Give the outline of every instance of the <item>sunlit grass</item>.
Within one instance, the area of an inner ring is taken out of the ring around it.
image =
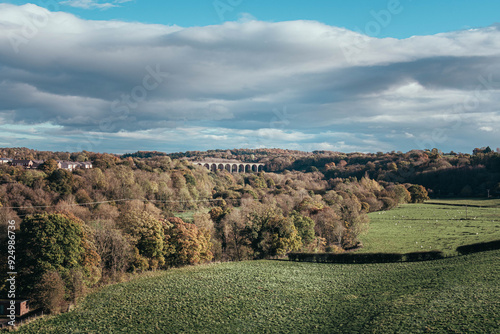
[[[425,204],[407,204],[389,211],[376,212],[369,214],[370,220],[370,230],[361,237],[364,246],[359,252],[402,252],[402,253],[419,251],[440,250],[449,255],[456,255],[455,250],[458,246],[480,242],[492,241],[500,239],[500,207],[467,207],[447,205]]]
[[[355,265],[300,263],[281,261],[254,261],[219,264],[171,270],[155,276],[107,287],[91,295],[74,311],[58,316],[39,320],[21,328],[20,333],[274,333],[375,333],[472,332],[491,333],[498,329],[499,296],[497,263],[500,251],[482,253],[429,262]]]

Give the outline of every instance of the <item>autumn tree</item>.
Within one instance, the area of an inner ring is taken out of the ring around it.
[[[227,243],[225,231],[225,222],[224,217],[230,212],[230,208],[226,204],[225,200],[221,200],[220,206],[217,206],[211,209],[209,212],[210,217],[214,224],[214,228],[215,232],[214,233],[216,240],[220,241],[220,245],[222,254],[225,254],[227,246]]]
[[[169,244],[165,254],[167,265],[171,266],[192,265],[207,262],[211,260],[213,256],[211,250],[210,235],[209,231],[198,229],[196,225],[184,222],[181,218],[173,217],[168,219],[168,222],[163,223],[164,231],[164,235],[167,236]]]
[[[52,159],[49,159],[47,160],[39,166],[39,169],[46,173],[46,174],[50,174],[57,169],[58,169],[58,164],[56,160]]]
[[[224,238],[227,242],[227,256],[232,260],[241,260],[250,258],[250,254],[251,252],[248,246],[248,241],[244,234],[244,231],[246,223],[246,218],[245,213],[241,210],[233,210],[223,218],[224,233]]]
[[[52,270],[44,273],[36,284],[36,288],[34,292],[34,296],[37,302],[37,305],[45,311],[52,314],[56,314],[60,313],[64,302],[65,290],[65,285],[58,271]]]
[[[290,219],[285,218],[279,210],[274,205],[263,205],[256,203],[253,209],[248,214],[247,219],[248,221],[244,231],[248,239],[254,253],[254,258],[265,258],[279,255],[283,255],[290,251],[298,250],[302,246],[302,242],[297,230]]]
[[[327,245],[336,244],[342,244],[343,237],[345,229],[344,221],[341,218],[337,212],[330,207],[326,207],[316,214],[311,217],[315,222],[315,230],[317,235],[323,239]]]
[[[119,218],[118,225],[127,236],[129,241],[133,248],[133,254],[132,269],[141,271],[149,269],[156,269],[165,264],[164,251],[164,232],[162,222],[150,212],[146,210],[130,210],[121,214]]]
[[[123,273],[129,268],[133,253],[132,251],[132,247],[127,239],[120,230],[118,230],[106,224],[105,226],[99,227],[95,230],[95,240],[96,250],[101,258],[101,266],[103,273],[103,275],[111,278],[118,274]]]
[[[422,203],[426,200],[429,200],[429,198],[427,190],[421,185],[411,185],[408,189],[411,195],[411,202],[414,203]]]

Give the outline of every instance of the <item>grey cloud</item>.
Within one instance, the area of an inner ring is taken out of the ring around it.
[[[496,91],[500,80],[500,32],[497,26],[401,40],[368,38],[360,39],[357,33],[311,21],[301,21],[272,23],[256,21],[230,22],[215,26],[189,28],[121,22],[85,21],[63,12],[51,13],[33,5],[19,6],[0,5],[0,52],[0,116],[6,124],[40,124],[49,122],[70,131],[74,130],[103,132],[102,121],[113,124],[105,132],[161,130],[179,127],[208,127],[254,131],[276,127],[284,131],[308,133],[323,133],[331,129],[353,133],[343,147],[374,146],[363,134],[373,133],[381,146],[388,147],[386,133],[403,128],[416,136],[424,131],[430,115],[445,114],[462,102],[460,97],[481,93],[475,107],[462,107],[463,116],[487,111],[498,115]],[[19,53],[12,47],[11,36],[23,36],[24,23],[21,18],[34,13],[47,16],[46,24],[19,46]],[[298,135],[296,145],[323,144],[323,137],[318,134],[312,137]],[[156,85],[147,66],[167,74]],[[273,109],[288,109],[287,119],[277,121]],[[490,87],[481,87],[481,77],[492,81]],[[346,44],[358,51],[349,55],[345,54]],[[133,100],[134,92],[140,101]]]

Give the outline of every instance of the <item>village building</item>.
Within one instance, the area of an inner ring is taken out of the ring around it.
[[[17,317],[22,316],[30,312],[28,300],[15,300],[15,314]],[[11,305],[11,300],[9,299],[0,299],[0,315],[4,316],[7,315],[11,314],[9,309]]]
[[[64,161],[58,161],[58,168],[67,170],[72,171],[78,168],[79,167],[79,163],[78,162]]]
[[[27,169],[36,169],[40,167],[40,165],[44,163],[44,160],[32,160],[20,159],[0,158],[0,164],[9,164],[13,166],[19,166],[23,167]],[[82,162],[64,161],[57,161],[57,168],[62,169],[73,171],[80,168],[83,169],[93,169],[93,164],[89,161]]]
[[[11,163],[12,166],[21,166],[27,169],[35,169],[39,167],[44,161],[42,160],[23,160],[13,159]]]

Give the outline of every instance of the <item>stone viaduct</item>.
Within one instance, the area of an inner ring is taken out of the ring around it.
[[[207,159],[199,161],[191,161],[192,164],[202,166],[214,172],[217,170],[226,170],[232,173],[245,173],[258,172],[264,169],[265,164],[259,163],[249,163],[236,160],[216,159]]]

